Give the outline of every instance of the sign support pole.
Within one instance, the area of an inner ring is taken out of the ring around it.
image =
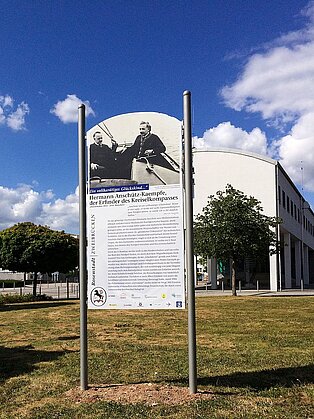
[[[80,382],[82,390],[86,390],[88,386],[87,346],[87,262],[86,247],[87,243],[86,220],[86,163],[85,124],[85,105],[79,105],[78,126],[78,144],[79,166],[79,237],[79,269],[80,291]]]
[[[195,288],[194,279],[193,224],[193,181],[192,158],[192,141],[191,118],[191,94],[188,90],[183,93],[184,132],[184,161],[185,205],[186,227],[186,260],[188,309],[188,338],[189,360],[189,389],[191,394],[197,393],[197,373],[196,350],[196,332],[195,309]]]

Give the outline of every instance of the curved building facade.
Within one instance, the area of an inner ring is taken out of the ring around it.
[[[206,204],[210,195],[215,195],[218,190],[224,190],[227,184],[231,184],[235,188],[249,195],[253,196],[261,202],[265,215],[280,217],[283,221],[278,230],[278,238],[280,238],[281,250],[279,254],[270,256],[268,262],[257,267],[248,259],[243,262],[241,281],[244,287],[252,288],[259,284],[273,291],[288,288],[314,287],[314,215],[311,209],[278,161],[259,155],[239,150],[223,149],[196,150],[193,151],[194,179],[194,215],[200,213]],[[209,269],[209,274],[213,289],[217,283],[217,262],[211,258]]]

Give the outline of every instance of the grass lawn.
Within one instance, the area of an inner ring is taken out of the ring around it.
[[[206,418],[314,418],[314,297],[197,297],[197,329],[198,389],[210,393],[211,397],[182,404],[172,405],[136,403],[130,404],[95,399],[93,402],[75,402],[67,395],[67,391],[80,385],[79,357],[79,303],[53,301],[6,305],[0,308],[1,339],[0,344],[0,419],[21,418],[125,418],[178,418],[183,419]],[[94,386],[117,383],[129,384],[147,382],[188,387],[187,326],[187,311],[117,311],[97,310],[88,312],[89,356],[89,382]]]

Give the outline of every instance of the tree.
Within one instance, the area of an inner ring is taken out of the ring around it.
[[[232,259],[232,295],[236,295],[236,277],[237,267],[240,261],[247,257],[251,257],[257,259],[276,253],[278,250],[275,227],[281,222],[277,217],[269,217],[262,214],[261,202],[251,196],[249,197],[242,192],[233,188],[229,183],[223,191],[218,191],[215,196],[210,196],[207,204],[201,213],[196,217],[194,225],[194,240],[195,252],[204,256],[210,256],[225,260]]]
[[[49,273],[57,271],[65,273],[72,269],[75,269],[78,265],[78,250],[79,248],[78,239],[62,231],[56,231],[44,226],[38,225],[28,222],[22,222],[0,232],[0,267],[14,271],[34,273],[33,291],[33,295],[36,296],[37,279],[38,273]]]

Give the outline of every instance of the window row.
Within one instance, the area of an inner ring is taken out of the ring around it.
[[[302,216],[301,213],[300,208],[297,208],[297,206],[293,201],[285,192],[285,191],[278,186],[278,191],[279,205],[283,205],[282,206],[291,216],[295,218],[295,220],[299,223],[303,222],[303,228],[307,231],[312,235],[314,236],[314,227],[304,214],[303,215],[303,220],[301,220]]]

